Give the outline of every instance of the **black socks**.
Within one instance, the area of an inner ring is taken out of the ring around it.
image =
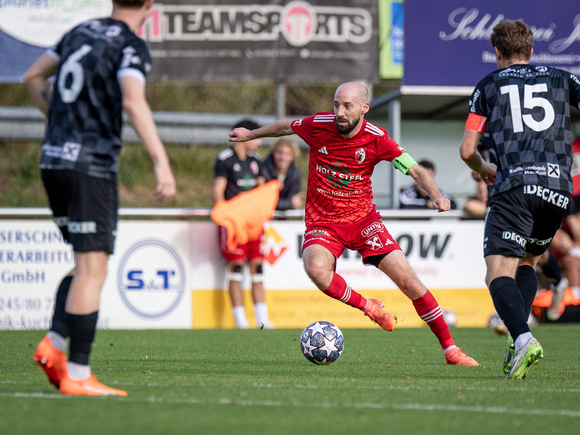
[[[505,324],[514,340],[523,333],[530,331],[527,323],[528,314],[525,310],[525,304],[524,299],[516,282],[513,278],[503,276],[494,279],[490,285],[490,293],[495,307],[500,317]]]
[[[56,296],[53,315],[50,330],[55,332],[66,339],[69,335],[69,330],[68,325],[65,319],[65,304],[73,277],[71,276],[65,276],[61,282],[57,291]]]
[[[87,315],[76,315],[68,313],[65,314],[70,333],[69,361],[79,364],[85,365],[89,365],[89,356],[95,335],[98,316],[98,311]]]

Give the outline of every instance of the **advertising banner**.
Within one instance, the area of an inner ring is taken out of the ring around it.
[[[101,296],[98,327],[104,329],[191,328],[191,311],[189,275],[188,224],[184,222],[174,222],[170,224],[151,222],[123,222],[119,223],[115,253],[110,258],[108,265],[108,274]],[[48,329],[52,313],[56,290],[61,280],[74,266],[74,257],[70,246],[64,242],[58,229],[52,221],[16,221],[1,220],[0,225],[0,329]]]
[[[530,63],[558,67],[580,76],[580,8],[577,0],[562,0],[552,3],[541,0],[490,0],[483,2],[476,0],[449,0],[443,1],[405,0],[404,22],[405,36],[403,84],[411,86],[475,86],[480,79],[497,68],[494,51],[489,41],[492,29],[502,19],[523,19],[531,28],[534,34],[534,53]]]
[[[403,75],[404,32],[404,4],[403,0],[378,0],[379,12],[379,76],[383,79],[401,79]]]
[[[339,3],[327,0],[289,1],[277,0],[263,0],[250,3],[242,0],[156,0],[150,15],[138,34],[148,42],[153,62],[150,78],[154,80],[226,81],[273,80],[281,81],[296,80],[318,81],[364,79],[373,72],[378,50],[377,35],[377,4],[375,0],[346,0]],[[57,42],[66,31],[85,19],[109,15],[111,8],[111,0],[89,0],[85,1],[0,1],[0,82],[17,82],[30,65],[46,48]]]
[[[30,65],[49,47],[56,43],[66,31],[83,21],[92,18],[110,15],[113,3],[109,0],[78,0],[34,1],[0,0],[0,82],[19,82]]]
[[[98,327],[102,329],[209,328],[231,328],[235,326],[228,294],[224,263],[219,254],[217,228],[213,222],[163,221],[122,221],[120,221],[115,253],[109,258],[107,278],[102,292]],[[484,283],[485,270],[482,255],[483,222],[437,220],[433,221],[385,221],[388,230],[399,243],[419,277],[436,296],[442,308],[450,309],[456,314],[459,326],[485,326],[494,309]],[[60,281],[74,266],[73,253],[51,220],[0,220],[0,329],[49,329],[55,293]],[[300,328],[316,320],[326,319],[346,327],[374,327],[364,316],[345,305],[324,295],[312,283],[304,271],[301,249],[304,226],[302,221],[271,221],[266,226],[264,286],[271,320],[279,328]],[[365,266],[356,252],[346,251],[337,261],[337,270],[352,288],[367,297],[380,299],[399,317],[399,327],[422,325],[410,302],[386,276],[373,267]],[[247,317],[252,325],[253,313],[249,276],[244,269],[243,285]]]

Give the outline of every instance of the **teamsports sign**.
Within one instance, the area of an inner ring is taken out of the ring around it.
[[[543,65],[560,68],[575,74],[580,74],[580,3],[576,0],[560,0],[551,3],[544,0],[488,0],[484,2],[477,0],[456,0],[434,1],[406,0],[404,12],[405,39],[403,84],[411,86],[473,86],[488,73],[497,69],[495,53],[489,41],[493,27],[502,19],[523,19],[531,28],[534,34],[532,64]]]
[[[149,44],[154,63],[151,75],[155,78],[206,80],[244,80],[273,79],[281,81],[294,80],[317,80],[367,78],[377,51],[376,28],[376,0],[348,0],[339,3],[325,0],[293,1],[256,1],[249,5],[247,1],[231,0],[220,1],[160,0],[156,5],[140,34]]]
[[[323,81],[341,79],[365,79],[375,70],[372,66],[378,51],[377,34],[377,2],[373,0],[347,0],[340,2],[325,0],[291,1],[275,0],[260,0],[250,3],[243,0],[156,0],[150,15],[138,34],[147,41],[153,60],[152,79],[206,81],[291,80]],[[57,42],[64,33],[83,20],[108,15],[111,8],[111,0],[32,1],[0,0],[0,81],[18,81],[32,62],[48,47]]]

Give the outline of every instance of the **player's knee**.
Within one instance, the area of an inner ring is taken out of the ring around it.
[[[230,267],[228,272],[226,275],[226,277],[228,281],[241,282],[242,280],[242,265],[235,264]]]
[[[307,274],[312,281],[318,288],[322,290],[327,288],[332,279],[334,272],[325,267],[319,266],[317,267],[311,264],[309,268],[305,266],[305,270]]]
[[[303,262],[306,273],[312,278],[312,276],[317,276],[326,272],[332,271],[324,258],[320,256],[308,256],[303,258]]]
[[[256,266],[256,269],[254,273],[252,273],[251,279],[252,283],[262,283],[263,281],[263,266],[264,265],[260,264]]]

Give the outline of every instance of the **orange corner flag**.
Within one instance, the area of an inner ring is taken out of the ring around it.
[[[254,240],[258,238],[263,229],[263,224],[267,221],[272,219],[279,195],[279,181],[273,180],[226,201],[218,201],[215,205],[210,215],[212,220],[217,224],[226,228],[227,232],[227,249],[233,251],[238,245],[247,243],[248,240]]]

